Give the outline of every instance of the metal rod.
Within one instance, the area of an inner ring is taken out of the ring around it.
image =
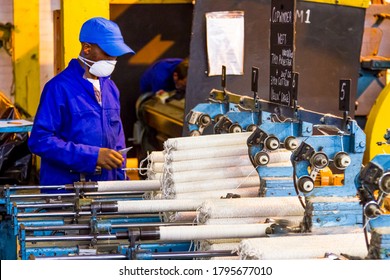
[[[49,230],[47,231],[66,230],[75,230],[90,229],[90,225],[88,224],[74,224],[70,225],[66,225],[48,226],[26,226],[25,229],[27,231],[42,231]]]
[[[37,260],[43,259],[46,260],[126,260],[128,259],[126,255],[116,254],[103,254],[99,255],[85,255],[65,256],[46,257],[40,256],[34,256],[34,259]]]
[[[72,224],[68,225],[64,225],[44,226],[26,226],[25,229],[27,231],[36,231],[53,230],[51,231],[60,230],[76,230],[89,229],[91,228],[89,224]],[[192,225],[192,223],[123,223],[121,224],[112,224],[111,227],[112,229],[123,228],[145,227],[149,227],[168,226],[173,225],[171,226],[184,225]]]
[[[24,208],[54,208],[67,207],[71,207],[75,206],[74,203],[35,203],[37,204],[31,203],[33,204],[17,204],[17,208],[23,209]]]
[[[91,211],[81,211],[77,213],[75,212],[68,212],[62,211],[64,212],[52,212],[32,213],[19,213],[17,214],[17,218],[23,218],[44,217],[55,217],[60,216],[65,217],[82,216],[86,216],[91,215]],[[111,216],[115,215],[116,216],[131,215],[131,217],[136,217],[135,214],[139,214],[141,213],[121,212],[122,213],[116,212],[109,212],[99,213],[98,211],[97,216]],[[158,216],[156,212],[156,215],[151,215],[154,213],[147,213],[146,217],[154,217]]]
[[[42,198],[59,197],[63,198],[64,197],[76,197],[76,193],[72,193],[64,192],[65,193],[44,194],[11,194],[10,197],[11,200],[16,199],[37,198]],[[126,195],[130,195],[133,197],[137,197],[141,198],[144,193],[145,192],[135,191],[121,191],[119,192],[87,192],[83,193],[83,196],[87,197],[92,196],[112,196],[116,195],[121,196]]]
[[[52,186],[11,186],[7,187],[8,189],[13,190],[26,190],[43,189],[65,189],[65,185],[54,185]]]
[[[111,235],[108,234],[104,235],[96,235],[98,236],[90,235],[72,235],[44,236],[27,236],[25,239],[26,242],[40,242],[61,241],[89,241],[94,239],[99,240],[116,240],[118,236],[114,235]]]
[[[220,250],[216,251],[205,251],[183,252],[172,252],[148,253],[139,253],[142,254],[149,255],[154,259],[165,259],[180,258],[184,258],[188,259],[193,258],[212,257],[223,256],[237,256],[237,253],[235,253],[230,250]]]
[[[81,212],[77,213],[73,212],[44,212],[40,213],[19,213],[17,214],[17,218],[24,218],[43,217],[55,217],[59,216],[64,217],[73,217],[77,215],[80,216],[84,216],[91,215],[91,212]]]
[[[193,225],[193,223],[132,223],[128,224],[114,224],[110,227],[114,229],[117,228],[126,228],[143,227],[154,227],[165,226],[169,226],[188,225]]]
[[[75,197],[75,193],[58,193],[54,194],[14,194],[10,195],[10,199],[16,199],[23,198],[21,199],[30,198],[42,198],[59,197]]]
[[[145,193],[142,191],[120,191],[116,192],[86,192],[82,194],[85,196],[96,196],[100,195],[104,196],[113,195],[139,195],[141,196]]]

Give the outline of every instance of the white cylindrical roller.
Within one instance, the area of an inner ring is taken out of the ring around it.
[[[275,162],[269,163],[268,162],[267,167],[285,167],[292,166],[292,165],[291,161],[283,161],[281,162]]]
[[[253,132],[244,132],[242,133],[216,134],[210,135],[203,135],[195,137],[186,137],[170,138],[164,142],[164,149],[168,150],[172,149],[177,150],[193,149],[194,147],[201,148],[217,146],[228,146],[242,144],[246,144],[247,139]]]
[[[185,161],[173,162],[165,165],[167,169],[171,172],[177,172],[194,170],[200,170],[218,168],[230,167],[239,166],[253,166],[248,155],[242,156],[218,157],[203,159],[189,160]]]
[[[254,187],[250,188],[244,188],[220,190],[198,192],[176,193],[175,198],[176,199],[203,199],[218,198],[225,197],[229,194],[236,194],[242,197],[258,197],[259,195],[259,187]]]
[[[208,219],[205,221],[204,222],[205,225],[210,225],[229,224],[249,224],[260,223],[264,223],[266,219],[263,217],[246,217],[244,218],[218,218]]]
[[[160,192],[152,192],[149,197],[149,199],[156,200],[160,200],[164,199],[162,193]]]
[[[155,162],[151,163],[149,168],[150,168],[152,172],[157,173],[163,173],[164,171],[164,169],[166,165],[166,163],[162,162]]]
[[[275,223],[279,223],[288,224],[289,227],[299,226],[304,218],[301,216],[287,216],[285,217],[279,217],[275,218],[265,217],[255,217],[233,218],[217,218],[207,219],[204,224],[209,225],[216,224],[214,225],[223,224],[247,224],[260,223],[264,223],[269,219],[271,219],[275,221]]]
[[[199,249],[201,251],[223,250],[238,251],[238,248],[240,244],[240,242],[228,243],[213,243],[208,240],[204,240],[200,242]]]
[[[167,215],[167,221],[172,222],[192,222],[196,221],[197,213],[196,211],[182,211],[178,212],[170,213],[171,214]]]
[[[198,192],[214,190],[229,189],[241,188],[254,187],[260,187],[260,180],[259,175],[255,171],[251,176],[245,177],[225,178],[219,179],[190,182],[175,183],[174,187],[176,194],[186,192]]]
[[[149,158],[151,162],[164,162],[165,160],[165,155],[163,151],[154,151],[150,153]]]
[[[160,239],[163,241],[175,241],[196,240],[213,239],[236,238],[250,238],[261,237],[266,236],[266,230],[272,224],[248,224],[238,227],[235,225],[216,225],[218,226],[211,225],[189,226],[180,226],[160,227]]]
[[[173,162],[182,161],[200,159],[206,159],[218,157],[239,156],[248,155],[248,148],[245,142],[245,144],[236,145],[228,146],[197,148],[176,151],[174,150],[169,151],[166,155],[166,160],[169,161],[175,161]]]
[[[286,162],[290,162],[291,153],[292,152],[285,149],[277,149],[279,150],[269,152],[268,154],[270,159],[269,160],[269,164],[276,163]]]
[[[98,181],[97,183],[98,187],[97,191],[99,192],[120,191],[155,191],[160,190],[161,186],[161,184],[159,180],[129,180],[125,181]]]
[[[177,172],[170,175],[173,183],[188,182],[197,181],[210,180],[226,178],[243,177],[254,174],[256,173],[256,169],[252,166],[242,166],[238,167],[218,168],[206,170],[202,170],[202,172],[196,171],[189,171]]]
[[[134,200],[130,201],[117,201],[118,213],[153,213],[169,211],[195,211],[201,204],[204,200]]]
[[[205,223],[206,220],[210,218],[226,218],[257,217],[272,217],[295,216],[303,216],[304,210],[298,198],[296,197],[261,197],[259,198],[242,198],[236,199],[214,200],[205,201],[199,209],[198,219],[201,223]]]
[[[235,260],[240,260],[239,256],[228,256],[226,257],[215,257],[209,258],[209,260],[214,261],[220,261]]]
[[[150,170],[150,172],[147,172],[147,178],[150,180],[157,180],[161,181],[163,177],[163,173],[157,172],[159,173],[153,172]]]
[[[239,246],[239,254],[241,259],[283,260],[286,259],[314,259],[323,258],[326,253],[333,253],[338,255],[342,253],[357,257],[365,258],[368,252],[367,251],[364,233],[348,233],[346,234],[312,235],[263,238],[246,239],[242,240]]]

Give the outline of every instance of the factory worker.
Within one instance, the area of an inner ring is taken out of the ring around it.
[[[142,94],[150,92],[156,93],[161,90],[167,92],[176,91],[176,94],[180,94],[183,98],[185,92],[187,80],[188,64],[188,59],[174,58],[166,58],[157,61],[150,66],[143,74],[141,78],[140,85],[140,89]]]
[[[55,185],[70,184],[82,180],[90,181],[121,180],[125,179],[125,173],[122,169],[125,164],[125,154],[117,152],[125,147],[124,133],[120,116],[120,102],[118,89],[110,77],[115,67],[117,57],[129,53],[134,54],[133,50],[125,44],[120,30],[117,24],[104,18],[97,17],[88,20],[82,25],[79,37],[81,44],[81,50],[77,59],[72,59],[66,69],[47,82],[43,90],[28,144],[31,152],[41,157],[40,180],[40,185]]]

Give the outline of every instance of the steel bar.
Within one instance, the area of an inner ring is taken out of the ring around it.
[[[118,236],[114,235],[107,234],[105,235],[96,235],[98,236],[90,235],[68,235],[48,236],[27,236],[25,239],[26,242],[42,242],[63,241],[89,241],[94,239],[99,240],[116,240]]]
[[[189,259],[194,258],[213,257],[230,256],[237,256],[237,253],[233,253],[232,251],[228,250],[222,250],[218,251],[205,251],[183,252],[169,252],[151,253],[149,254],[152,259],[170,259],[185,258]]]
[[[26,208],[53,208],[68,207],[72,207],[76,205],[73,203],[35,203],[37,204],[32,203],[30,204],[17,204],[17,208],[23,209]]]
[[[43,231],[48,230],[52,231],[59,230],[78,230],[89,229],[91,228],[89,224],[70,224],[72,225],[68,225],[46,226],[26,226],[24,229],[27,231]],[[112,229],[125,228],[148,227],[169,226],[187,225],[191,225],[191,223],[124,223],[120,224],[112,224],[111,227]]]
[[[85,255],[65,256],[46,257],[42,256],[34,256],[33,259],[38,260],[87,260],[124,260],[128,259],[126,255],[116,254],[102,254],[100,255]]]

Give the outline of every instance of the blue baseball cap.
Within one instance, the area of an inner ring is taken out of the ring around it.
[[[80,32],[79,38],[80,42],[83,42],[96,44],[105,52],[109,55],[117,57],[128,53],[135,54],[135,53],[130,47],[125,44],[120,30],[118,25],[114,22],[101,17],[96,17],[88,20],[82,25]]]

